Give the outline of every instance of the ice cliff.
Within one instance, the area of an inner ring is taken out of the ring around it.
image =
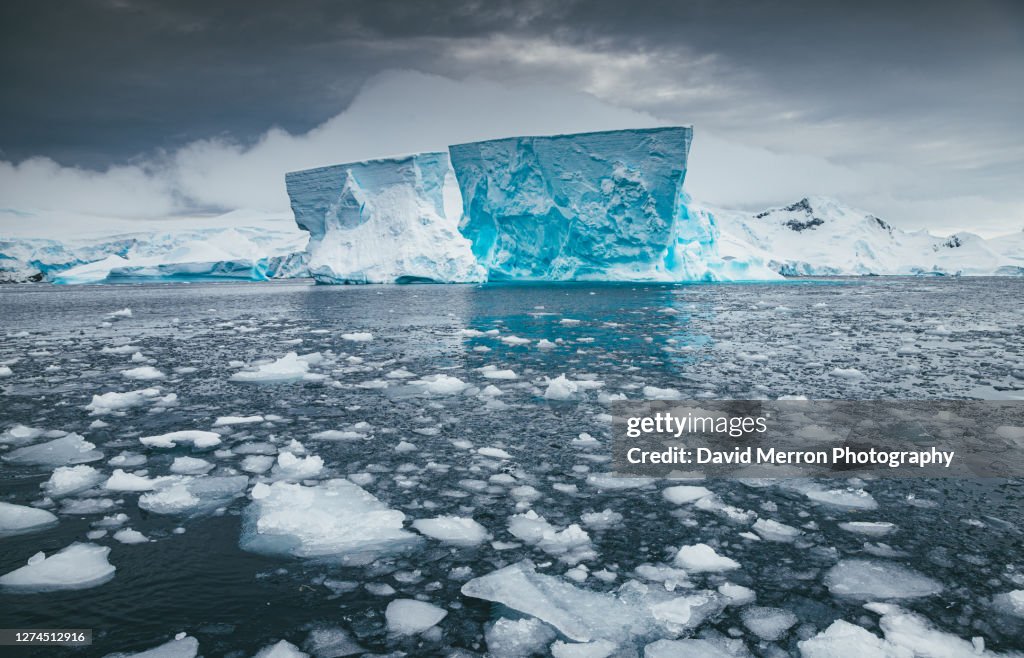
[[[447,218],[444,209],[444,187],[450,172],[446,153],[424,153],[405,157],[352,163],[289,173],[286,177],[286,185],[297,224],[309,233],[309,271],[317,281],[327,283],[384,283],[422,281],[441,282],[470,282],[483,280],[485,274],[473,257],[469,242],[457,232],[457,219]]]
[[[473,242],[473,252],[492,280],[652,280],[675,281],[719,278],[711,270],[716,232],[712,215],[691,209],[682,188],[693,131],[689,126],[536,137],[518,137],[450,146],[452,163],[462,195],[463,215],[459,230]]]

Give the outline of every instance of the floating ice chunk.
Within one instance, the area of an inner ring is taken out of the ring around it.
[[[12,377],[13,373],[12,369],[6,365],[0,365],[0,378]]]
[[[1024,590],[1019,589],[1003,593],[998,594],[993,597],[993,607],[1002,613],[1024,618]]]
[[[838,596],[864,600],[879,599],[898,599],[923,597],[938,593],[943,589],[941,583],[908,568],[895,564],[871,560],[855,559],[842,560],[829,570],[825,577],[825,583],[831,593]]]
[[[581,519],[586,526],[597,530],[604,530],[617,525],[622,522],[623,518],[622,514],[615,512],[610,509],[606,509],[601,512],[585,513],[581,515]]]
[[[537,654],[543,654],[548,646],[556,639],[556,632],[549,626],[536,618],[527,618],[515,620],[501,618],[492,624],[487,626],[484,634],[487,647],[487,654],[496,658],[528,658]]]
[[[625,602],[613,595],[582,589],[553,576],[538,574],[530,562],[520,562],[469,581],[460,590],[466,596],[491,601],[536,618],[552,626],[567,638],[579,642],[588,642],[598,639],[618,639],[641,633],[650,628],[648,616],[638,607]]]
[[[411,384],[420,388],[423,393],[431,395],[452,395],[461,393],[467,389],[470,385],[456,377],[443,374],[436,374],[423,377],[422,379],[412,381]]]
[[[353,332],[351,333],[344,333],[340,336],[343,340],[355,342],[367,342],[373,340],[373,334],[368,332]]]
[[[849,380],[857,380],[862,379],[866,376],[861,371],[855,368],[834,368],[830,373],[831,376]]]
[[[171,640],[152,649],[134,653],[120,653],[110,654],[104,658],[194,658],[198,655],[199,643],[197,639],[180,632]]]
[[[86,498],[82,499],[64,499],[60,510],[62,514],[71,515],[85,515],[103,513],[108,511],[117,505],[111,498]]]
[[[288,352],[287,354],[271,363],[258,366],[255,370],[250,370],[234,373],[229,379],[236,382],[251,383],[265,383],[269,384],[290,382],[302,380],[308,376],[311,363],[318,362],[321,358],[319,353],[300,356],[295,352]]]
[[[744,625],[753,633],[763,640],[773,642],[781,639],[791,627],[799,621],[796,615],[789,611],[779,608],[752,606],[744,609],[740,616]]]
[[[413,527],[422,534],[445,543],[460,546],[474,546],[484,542],[489,538],[486,528],[471,518],[451,516],[443,516],[429,519],[418,519],[412,523]]]
[[[296,481],[315,478],[323,471],[324,463],[323,459],[315,454],[300,458],[291,452],[281,452],[277,457],[277,462],[272,471],[272,475],[275,479]]]
[[[360,440],[366,438],[366,435],[355,431],[327,430],[311,434],[310,438],[314,440],[341,441]]]
[[[477,450],[480,455],[497,459],[512,459],[512,455],[502,449],[494,447],[484,447]]]
[[[710,590],[703,591],[669,598],[666,600],[649,604],[650,612],[661,627],[668,631],[672,636],[677,636],[702,624],[705,620],[721,611],[725,606],[721,596]]]
[[[644,398],[654,400],[679,400],[683,398],[683,394],[675,388],[660,388],[652,386],[643,386],[643,394]]]
[[[121,652],[109,654],[104,658],[194,658],[198,655],[199,641],[183,632],[179,632],[172,640],[151,649],[138,652]]]
[[[137,544],[149,542],[149,539],[142,533],[130,528],[125,528],[114,532],[113,539],[124,544]]]
[[[691,587],[693,586],[685,570],[663,565],[657,565],[643,564],[636,567],[635,573],[638,577],[648,581],[664,583],[667,590],[673,590],[679,587]]]
[[[0,434],[0,444],[19,445],[30,442],[44,434],[44,429],[28,427],[21,424],[16,424],[2,434]]]
[[[576,438],[572,439],[571,443],[578,446],[589,447],[600,445],[600,442],[594,437],[588,433],[582,431]]]
[[[312,487],[278,481],[272,485],[258,484],[252,490],[253,502],[245,509],[241,545],[244,550],[265,554],[337,560],[344,564],[359,565],[368,563],[380,555],[401,552],[423,540],[403,529],[404,513],[392,509],[354,483],[343,479],[333,479]]]
[[[995,428],[995,434],[1000,437],[1012,441],[1024,441],[1024,427],[1005,425]]]
[[[172,398],[160,398],[160,388],[147,388],[123,393],[110,392],[99,395],[93,395],[91,403],[85,407],[95,415],[107,414],[126,409],[140,406],[148,402],[173,402]]]
[[[63,437],[39,444],[21,447],[3,455],[2,460],[14,464],[48,466],[53,467],[85,463],[97,461],[103,458],[103,453],[95,449],[95,445],[77,434],[72,433]]]
[[[604,382],[592,379],[569,380],[564,373],[555,379],[547,379],[544,398],[558,401],[571,399],[581,394],[585,391],[603,387]]]
[[[299,648],[285,640],[281,640],[276,643],[263,648],[253,658],[309,658],[309,654],[302,652]]]
[[[756,598],[755,592],[749,588],[731,583],[724,583],[717,588],[718,592],[729,599],[728,605],[735,606],[741,606],[753,602]]]
[[[193,516],[211,512],[229,502],[243,492],[248,484],[248,476],[202,477],[172,484],[140,496],[138,503],[140,508],[158,514],[185,514]]]
[[[125,370],[121,373],[124,378],[135,380],[153,380],[165,378],[165,374],[159,370],[151,366],[142,366]]]
[[[342,658],[346,656],[365,653],[366,649],[359,644],[348,631],[338,627],[323,627],[311,630],[304,644],[304,648],[316,658]]]
[[[260,423],[264,422],[264,417],[261,415],[253,415],[251,416],[222,416],[217,418],[214,423],[214,427]]]
[[[511,335],[513,336],[507,336],[500,339],[502,343],[515,346],[528,344],[531,342],[530,339],[522,338],[517,336]]]
[[[838,489],[826,489],[818,485],[811,485],[799,488],[809,500],[831,506],[842,508],[872,510],[877,509],[878,505],[874,498],[864,490],[852,488]]]
[[[131,318],[133,314],[131,309],[127,307],[110,313],[106,316],[110,319],[127,318]]]
[[[582,643],[568,643],[561,641],[554,642],[550,647],[551,655],[555,658],[610,658],[620,646],[616,643],[608,640],[596,640],[592,642]]]
[[[699,486],[680,485],[667,488],[662,491],[662,495],[668,502],[678,505],[690,503],[713,494],[709,489]]]
[[[910,655],[949,658],[973,658],[980,656],[995,658],[995,654],[972,642],[935,628],[926,618],[892,604],[874,602],[865,604],[864,608],[881,615],[879,623],[887,642],[909,651]],[[1005,656],[1014,656],[1019,654],[1009,653]]]
[[[861,627],[842,620],[836,620],[826,630],[811,638],[798,642],[802,658],[912,658],[916,655],[912,650],[892,644]]]
[[[91,588],[105,583],[113,578],[115,569],[108,561],[109,548],[87,543],[74,543],[47,558],[41,551],[28,560],[28,564],[0,577],[0,588],[10,591],[31,593],[64,590],[73,590]]]
[[[170,472],[175,474],[190,475],[202,475],[214,468],[214,464],[203,459],[186,456],[176,457],[170,467]]]
[[[783,543],[793,542],[803,532],[797,528],[769,519],[759,519],[753,524],[752,529],[765,540]]]
[[[386,622],[389,633],[397,635],[412,635],[420,633],[436,625],[448,615],[447,611],[437,606],[421,601],[413,599],[398,599],[390,602],[385,611]]]
[[[644,649],[644,658],[737,658],[737,654],[731,652],[707,640],[699,639],[690,639],[672,640],[662,639],[646,645]]]
[[[676,565],[693,573],[729,571],[740,568],[740,564],[731,558],[719,554],[709,545],[702,543],[690,546],[683,546],[677,553],[674,559]]]
[[[564,556],[566,561],[572,563],[593,555],[589,535],[576,524],[572,524],[560,531],[532,509],[525,513],[512,516],[508,523],[510,533],[522,541],[535,546],[550,554]]]
[[[587,480],[587,484],[596,488],[606,490],[618,490],[638,488],[650,485],[656,481],[654,478],[642,477],[618,477],[610,473],[602,473],[588,475]]]
[[[478,369],[478,370],[486,379],[503,380],[513,380],[517,379],[517,375],[513,370],[507,369],[499,369],[495,366],[489,365]]]
[[[844,522],[838,524],[840,528],[848,532],[866,535],[875,537],[887,535],[895,529],[895,524],[887,522],[872,522],[857,521],[853,522]]]
[[[157,481],[146,477],[126,472],[122,469],[115,469],[104,485],[105,489],[114,491],[131,492],[135,492],[150,491],[154,489]]]
[[[0,501],[0,537],[6,537],[36,532],[55,525],[59,522],[57,517],[48,511],[26,506],[18,505]]]
[[[249,455],[243,459],[240,465],[241,470],[251,473],[263,473],[271,469],[275,462],[275,458],[271,456],[261,455]]]
[[[160,435],[141,437],[140,442],[148,447],[157,448],[173,448],[181,444],[190,444],[196,449],[207,449],[219,445],[222,441],[220,435],[214,432],[198,430],[182,430]]]
[[[82,465],[56,468],[46,482],[41,485],[46,495],[53,497],[60,497],[84,491],[98,484],[104,479],[103,474],[91,466],[80,464]]]

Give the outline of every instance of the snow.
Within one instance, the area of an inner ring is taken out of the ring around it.
[[[451,160],[462,195],[464,216],[459,228],[472,243],[472,252],[486,269],[490,280],[700,280],[717,278],[709,267],[716,234],[712,217],[689,206],[682,187],[693,130],[687,126],[538,137],[517,137],[450,146]]]
[[[753,606],[742,609],[741,618],[744,626],[762,640],[773,642],[781,639],[791,627],[799,621],[796,615],[789,611],[779,608]]]
[[[48,480],[41,485],[46,495],[53,497],[59,497],[81,492],[94,486],[103,480],[103,475],[93,467],[82,464],[77,466],[59,467],[55,469]]]
[[[385,611],[385,615],[388,632],[397,635],[412,635],[420,633],[434,626],[447,616],[447,611],[434,605],[414,599],[397,599],[390,602]]]
[[[419,519],[413,522],[412,526],[422,534],[447,544],[466,547],[481,544],[489,538],[489,534],[485,528],[471,518],[450,516],[443,516],[429,519]]]
[[[257,366],[255,370],[248,370],[235,373],[228,379],[235,382],[271,384],[299,381],[309,377],[309,368],[312,362],[317,362],[320,358],[319,353],[300,356],[295,352],[289,352],[284,356],[270,363]]]
[[[311,235],[308,245],[309,272],[321,283],[392,283],[406,281],[463,282],[483,281],[484,272],[474,259],[469,242],[457,231],[458,218],[445,215],[444,190],[449,174],[447,153],[422,153],[406,157],[358,162],[290,173],[286,175],[286,185],[297,225]]]
[[[172,640],[151,649],[132,653],[117,653],[108,655],[104,658],[194,658],[198,655],[199,643],[197,639],[180,632]]]
[[[556,639],[556,633],[551,627],[534,618],[528,618],[513,620],[505,618],[501,618],[487,626],[484,633],[488,654],[496,658],[528,658],[536,654],[543,654],[549,645]]]
[[[214,432],[199,430],[181,430],[160,435],[141,437],[140,442],[147,447],[168,449],[176,447],[180,444],[190,444],[196,449],[200,450],[215,447],[222,442],[220,435]]]
[[[35,532],[55,525],[59,522],[55,515],[45,510],[0,501],[0,537],[6,537]]]
[[[939,582],[910,569],[894,563],[860,559],[842,560],[828,571],[825,577],[825,583],[831,593],[838,596],[863,600],[916,598],[933,595],[943,590],[943,586]]]
[[[346,564],[365,564],[380,555],[401,552],[421,541],[419,537],[403,529],[405,514],[391,509],[356,484],[344,479],[332,479],[312,487],[279,481],[269,485],[259,483],[252,488],[252,501],[245,511],[241,545],[243,549],[264,554],[336,560]]]
[[[720,555],[709,545],[702,543],[694,545],[681,547],[674,558],[675,565],[694,573],[727,571],[739,568],[740,564],[733,559]]]
[[[72,433],[63,437],[39,444],[21,447],[4,454],[2,460],[12,464],[46,466],[54,467],[93,462],[103,458],[103,454],[95,449],[95,445],[78,434]]]
[[[84,589],[102,585],[113,578],[115,569],[106,559],[111,549],[89,543],[74,543],[48,557],[40,552],[33,556],[27,564],[0,577],[0,587],[6,590],[27,593]]]

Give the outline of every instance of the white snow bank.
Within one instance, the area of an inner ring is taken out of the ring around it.
[[[115,569],[107,560],[110,548],[88,543],[75,543],[48,557],[40,552],[31,557],[26,565],[8,573],[0,577],[0,588],[11,591],[24,592],[40,592],[85,589],[104,584],[113,578]]]

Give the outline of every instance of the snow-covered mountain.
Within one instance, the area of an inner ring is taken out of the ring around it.
[[[1024,275],[1024,232],[987,239],[966,231],[946,237],[935,236],[925,231],[907,232],[894,227],[874,215],[845,206],[833,199],[822,197],[807,197],[791,205],[753,214],[718,209],[713,211],[719,231],[718,247],[720,257],[748,262],[760,259],[773,270],[787,276],[830,275]]]

